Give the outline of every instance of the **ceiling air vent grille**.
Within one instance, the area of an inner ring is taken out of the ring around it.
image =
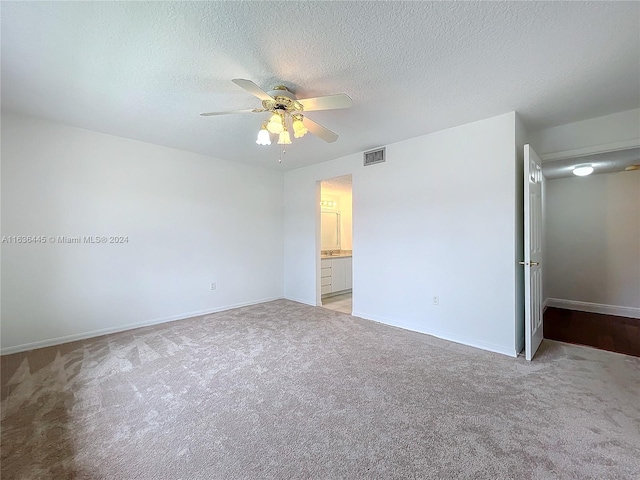
[[[381,163],[385,162],[386,154],[386,149],[384,146],[383,148],[366,152],[364,152],[364,166],[368,166],[374,164]]]

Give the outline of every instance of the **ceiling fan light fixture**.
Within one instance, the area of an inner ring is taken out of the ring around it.
[[[290,137],[288,130],[287,131],[286,126],[279,135],[279,139],[277,143],[281,145],[288,145],[292,143]]]
[[[260,108],[247,109],[231,111],[209,112],[199,114],[204,117],[238,113],[268,113],[269,117],[262,125],[256,139],[257,145],[271,145],[272,141],[270,134],[278,135],[277,143],[284,146],[292,143],[289,130],[293,131],[295,138],[300,138],[309,132],[328,143],[333,143],[338,139],[338,135],[310,119],[303,116],[303,112],[349,108],[352,104],[352,100],[345,94],[336,94],[300,99],[284,85],[278,85],[270,91],[266,91],[250,80],[244,79],[232,79],[233,83],[261,100],[262,104]],[[283,147],[280,151],[284,154],[287,150]],[[279,161],[283,160],[281,155]]]
[[[594,169],[591,164],[586,164],[584,165],[580,165],[576,166],[573,170],[573,174],[577,176],[585,176],[589,175],[593,173]]]
[[[284,119],[279,113],[275,113],[270,119],[267,125],[268,131],[274,134],[280,134],[283,130]]]
[[[256,142],[259,145],[271,145],[271,141],[270,137],[269,132],[267,129],[267,122],[263,123],[261,129],[258,134]]]
[[[308,130],[304,125],[302,119],[303,119],[302,115],[293,115],[293,122],[294,136],[295,138],[299,138],[303,137],[307,132],[308,134]]]

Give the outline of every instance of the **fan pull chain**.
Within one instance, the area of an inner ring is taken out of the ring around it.
[[[285,153],[286,155],[286,150],[285,145],[282,145],[281,150],[281,154],[279,159],[278,160],[281,165],[282,162],[282,158]]]

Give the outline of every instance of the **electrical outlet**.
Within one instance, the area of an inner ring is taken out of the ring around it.
[[[216,282],[212,282],[210,285],[211,290],[216,290],[217,287]]]
[[[439,296],[435,295],[433,297],[433,305],[438,306],[439,304]]]

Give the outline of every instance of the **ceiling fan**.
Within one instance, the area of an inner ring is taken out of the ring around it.
[[[285,145],[291,144],[289,128],[293,129],[295,138],[299,138],[309,132],[330,143],[334,142],[338,139],[338,135],[328,129],[305,116],[305,112],[314,111],[347,108],[352,106],[352,99],[345,94],[338,94],[302,99],[298,99],[287,87],[280,85],[267,92],[262,89],[252,81],[244,79],[232,79],[234,83],[255,96],[262,101],[262,108],[246,109],[242,110],[201,113],[200,116],[210,116],[241,113],[258,113],[267,112],[271,113],[269,120],[263,123],[256,142],[260,145],[271,145],[270,133],[278,136],[278,144]]]

